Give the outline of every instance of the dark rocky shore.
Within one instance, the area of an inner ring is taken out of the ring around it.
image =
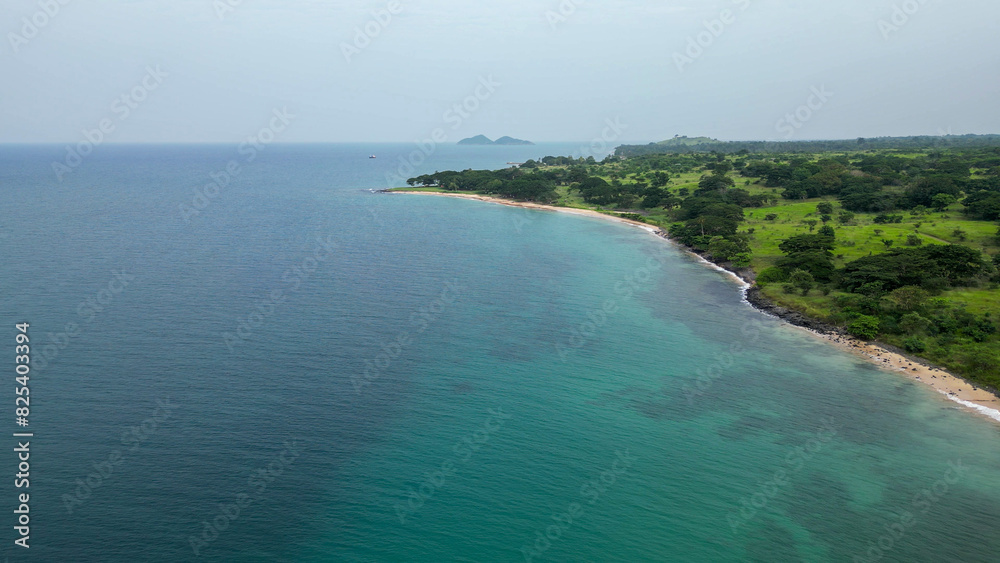
[[[749,269],[736,269],[729,263],[718,264],[712,263],[732,273],[751,286],[744,291],[747,301],[758,310],[781,319],[793,325],[805,328],[823,334],[832,334],[841,335],[845,334],[844,329],[807,316],[799,312],[778,305],[763,295],[759,287],[755,286],[755,273]],[[704,254],[684,245],[680,245],[688,251],[703,258]],[[665,231],[659,230],[656,234],[661,237],[674,242]]]

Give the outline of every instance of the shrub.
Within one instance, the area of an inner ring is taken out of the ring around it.
[[[951,286],[950,281],[944,277],[934,277],[922,280],[921,287],[933,295],[937,295]]]
[[[901,223],[904,217],[901,215],[897,215],[879,214],[873,219],[874,223],[878,224],[897,223]]]
[[[932,322],[928,319],[923,317],[917,313],[908,313],[901,318],[899,325],[900,329],[911,335],[919,334],[924,332],[931,326]]]
[[[908,246],[920,246],[923,242],[919,236],[915,234],[911,234],[907,236],[905,243]]]
[[[910,337],[904,341],[904,348],[907,352],[914,353],[922,353],[926,351],[926,346],[925,342],[921,339],[917,337]]]
[[[757,283],[761,284],[774,283],[783,283],[788,281],[788,273],[783,269],[775,267],[770,267],[761,271],[756,278]]]
[[[801,290],[803,296],[806,296],[810,290],[814,287],[815,281],[813,276],[808,272],[800,269],[792,272],[789,277],[790,282],[797,288]]]
[[[985,375],[989,374],[994,376],[1000,367],[995,357],[986,350],[975,350],[968,354],[964,359],[965,365],[970,372],[977,375]]]
[[[880,324],[878,318],[865,315],[859,315],[855,320],[848,325],[848,333],[856,337],[866,340],[872,340],[878,336]]]
[[[736,268],[741,269],[747,268],[750,266],[752,259],[752,253],[748,252],[742,252],[735,255],[731,258],[732,265]]]
[[[779,215],[772,213],[765,215],[765,220],[769,221],[773,221],[777,219]]]

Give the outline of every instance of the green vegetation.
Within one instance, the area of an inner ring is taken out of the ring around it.
[[[994,147],[1000,144],[1000,135],[948,135],[946,136],[929,136],[862,138],[843,140],[811,141],[785,141],[779,142],[757,141],[720,141],[704,137],[687,138],[679,137],[658,143],[650,143],[646,145],[622,145],[616,149],[616,156],[624,156],[628,157],[677,152],[716,152],[722,154],[752,153],[757,154],[788,154],[793,153],[816,154],[826,152],[845,152],[888,150],[903,150],[918,151],[930,148],[949,149],[987,147]]]
[[[672,237],[715,262],[754,276],[763,294],[779,304],[840,327],[858,338],[879,340],[920,355],[987,387],[1000,388],[1000,339],[995,321],[1000,317],[1000,228],[1000,137],[962,137],[968,142],[958,148],[940,148],[933,142],[918,148],[868,150],[870,142],[854,143],[852,151],[814,153],[730,151],[698,152],[682,142],[627,158],[612,156],[602,161],[553,156],[516,168],[494,171],[437,172],[408,180],[410,185],[445,191],[465,191],[569,207],[590,208],[663,227]],[[906,147],[918,145],[913,138],[896,141]],[[790,143],[793,149],[810,143]]]

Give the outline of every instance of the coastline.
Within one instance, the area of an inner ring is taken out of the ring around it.
[[[670,239],[664,231],[653,225],[591,210],[560,207],[529,202],[519,202],[483,195],[401,190],[395,191],[383,190],[384,193],[431,195],[474,200],[514,207],[552,211],[601,218],[638,227],[675,245],[698,258],[706,264],[731,276],[743,286],[744,297],[748,304],[763,313],[781,319],[788,324],[868,361],[885,370],[890,371],[931,387],[946,399],[958,404],[965,410],[1000,423],[1000,397],[922,359],[908,356],[877,342],[867,342],[848,335],[840,329],[797,312],[776,305],[762,295],[747,272],[733,271],[708,261],[698,254]]]

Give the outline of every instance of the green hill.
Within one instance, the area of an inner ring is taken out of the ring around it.
[[[690,146],[718,143],[721,141],[707,137],[698,137],[690,138],[686,136],[675,136],[674,138],[656,143],[658,146]]]

